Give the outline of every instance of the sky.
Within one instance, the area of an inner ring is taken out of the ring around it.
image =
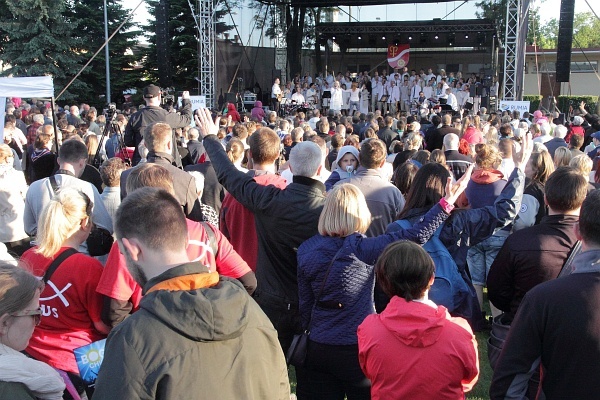
[[[412,4],[352,7],[351,13],[353,18],[348,17],[349,7],[340,7],[343,11],[339,13],[339,22],[345,22],[358,20],[362,22],[373,21],[383,21],[430,20],[436,18],[445,18],[449,20],[460,19],[474,19],[477,8],[475,4],[477,0],[470,0],[464,4],[460,1],[426,4]],[[253,17],[253,10],[244,7],[232,10],[234,23],[237,27],[245,45],[258,45],[261,39],[266,46],[273,46],[272,42],[266,38],[261,38],[261,33],[259,29],[253,29],[254,25]],[[542,23],[554,18],[559,19],[560,4],[561,0],[532,0],[531,7],[540,9],[540,17]],[[134,21],[144,22],[151,17],[144,4],[135,12]],[[575,13],[591,11],[587,3],[583,0],[575,0]],[[141,0],[124,0],[125,7],[131,9],[137,6]],[[600,15],[600,3],[596,0],[588,0],[596,14]],[[230,38],[237,34],[234,28],[230,33]],[[249,4],[251,0],[241,0],[242,3]],[[197,0],[190,0],[193,5]],[[231,24],[231,17],[227,22]]]

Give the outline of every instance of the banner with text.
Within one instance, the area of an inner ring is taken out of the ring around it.
[[[403,45],[397,45],[393,44],[388,46],[387,57],[388,62],[391,68],[402,68],[408,64],[409,60],[410,45],[407,44]]]
[[[503,111],[519,111],[521,114],[525,112],[529,112],[530,105],[530,101],[505,101],[501,100],[499,103],[499,109]]]

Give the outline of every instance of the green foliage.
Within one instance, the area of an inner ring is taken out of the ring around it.
[[[529,101],[530,103],[530,109],[529,107],[530,112],[532,112],[539,109],[540,104],[542,100],[543,96],[539,95],[524,95],[523,97],[523,101]]]
[[[64,17],[65,3],[46,0],[3,1],[0,17],[0,60],[11,66],[2,73],[7,76],[40,76],[49,75],[53,77],[56,95],[63,89],[77,72],[82,59],[81,55],[75,51],[79,45],[79,39],[73,36],[72,24]],[[65,100],[73,98],[74,91],[90,89],[82,80],[76,80],[69,90],[64,93],[61,99]]]
[[[170,0],[169,4],[168,27],[170,63],[171,67],[171,85],[177,89],[187,90],[197,85],[194,78],[198,76],[198,33],[197,26],[187,0]],[[149,44],[144,53],[144,69],[150,80],[158,83],[158,72],[156,38],[156,21],[152,20],[143,27]],[[227,7],[234,7],[238,4],[234,1],[227,1],[226,6],[222,1],[220,7],[215,11],[216,27],[216,33],[219,34],[230,30],[234,27],[227,24],[221,20],[228,14]],[[156,15],[156,9],[159,3],[157,0],[147,0],[150,14]]]
[[[583,100],[586,104],[586,109],[595,111],[599,96],[564,96],[557,96],[557,108],[563,112],[569,112],[569,108],[572,107],[575,109],[577,109]]]
[[[111,81],[111,100],[119,102],[124,90],[139,87],[143,76],[142,69],[134,69],[137,59],[132,52],[138,45],[138,37],[142,34],[134,22],[128,21],[112,39],[109,43],[110,77]],[[70,19],[76,27],[76,31],[80,45],[79,50],[85,57],[85,63],[101,47],[105,40],[103,0],[74,0],[69,11]],[[88,83],[93,87],[94,91],[81,91],[77,92],[77,98],[88,103],[101,107],[106,103],[106,83],[105,50],[103,49],[82,73],[80,79]],[[107,0],[108,30],[109,37],[114,31],[127,17],[129,13],[117,0]]]
[[[476,18],[486,18],[495,21],[500,39],[504,42],[506,31],[506,16],[507,0],[483,0],[474,4],[480,9],[476,13]],[[529,16],[529,23],[527,39],[527,44],[532,46],[535,36],[539,41],[540,35],[540,19],[538,9],[530,9]]]
[[[574,20],[574,27],[573,48],[585,48],[600,47],[600,21],[591,12],[575,13]],[[557,44],[559,23],[558,19],[554,18],[541,27],[541,34],[538,43],[541,48],[555,49]]]

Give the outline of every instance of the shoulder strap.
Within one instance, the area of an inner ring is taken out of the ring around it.
[[[52,275],[59,266],[63,262],[69,257],[74,254],[79,252],[73,248],[68,248],[61,253],[51,264],[46,271],[42,279],[46,284]]]
[[[59,188],[56,180],[55,175],[51,175],[49,178],[50,183],[54,193],[56,194]]]
[[[218,248],[216,236],[214,231],[212,227],[206,222],[202,221],[199,223],[201,223],[208,236],[208,243],[211,248],[216,259],[218,252]]]
[[[324,289],[325,284],[329,275],[332,266],[335,261],[341,253],[344,248],[345,243],[345,239],[340,248],[336,253],[332,259],[329,265],[324,278],[321,285],[319,292],[315,300],[307,326],[307,330],[310,330],[310,323],[312,319],[315,309],[316,306],[320,299]]]

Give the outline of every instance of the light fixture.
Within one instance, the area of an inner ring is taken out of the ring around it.
[[[435,34],[434,39],[438,40],[436,39],[439,39],[439,37],[440,36],[436,35]]]
[[[382,36],[382,40],[385,40],[386,39],[385,36]]]
[[[361,40],[363,38],[360,36],[358,36],[358,40]]]
[[[334,40],[337,38],[334,36],[331,38]]]
[[[411,35],[410,37],[409,35],[408,40],[412,40],[413,39]]]
[[[468,39],[469,37],[469,35],[467,34],[465,34],[465,39]]]

